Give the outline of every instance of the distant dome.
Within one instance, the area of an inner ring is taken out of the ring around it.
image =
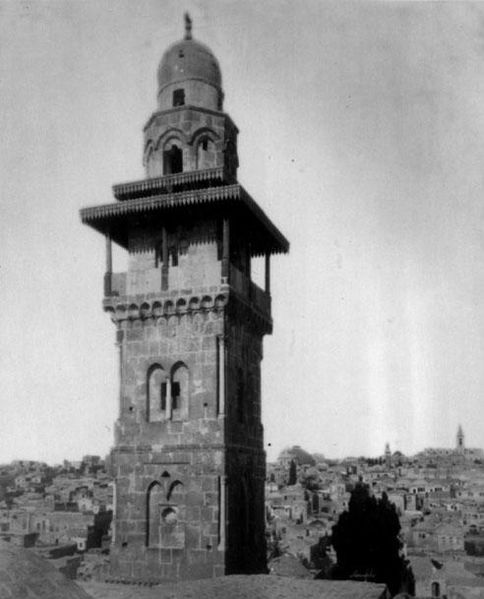
[[[220,67],[217,60],[208,47],[198,42],[191,39],[185,39],[170,46],[163,56],[158,69],[158,92],[161,93],[164,88],[175,83],[180,83],[189,80],[195,80],[202,81],[212,86],[221,91],[222,83]]]

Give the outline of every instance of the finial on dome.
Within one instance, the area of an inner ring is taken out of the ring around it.
[[[185,24],[185,39],[187,40],[191,40],[192,38],[192,21],[188,12],[186,12],[184,16]]]

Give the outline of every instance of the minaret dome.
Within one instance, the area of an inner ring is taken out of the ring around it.
[[[208,47],[192,39],[191,29],[192,25],[190,17],[186,13],[185,18],[185,38],[169,47],[165,52],[161,60],[158,70],[158,105],[160,110],[164,110],[174,107],[188,105],[211,109],[218,111],[222,110],[223,104],[222,78],[218,61]]]

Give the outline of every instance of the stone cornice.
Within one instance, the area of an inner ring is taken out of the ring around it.
[[[175,296],[171,293],[162,295],[152,294],[144,296],[113,296],[105,298],[103,302],[104,311],[108,312],[111,316],[112,321],[118,325],[127,321],[161,319],[167,320],[173,317],[180,317],[184,315],[194,316],[195,314],[213,312],[222,316],[227,308],[233,311],[250,327],[255,327],[260,334],[272,334],[272,322],[270,311],[265,310],[249,298],[245,297],[229,286],[221,286],[217,293],[205,294],[179,294]]]
[[[198,295],[190,294],[173,296],[173,293],[160,295],[152,294],[145,296],[115,296],[104,298],[103,307],[105,311],[110,313],[113,322],[120,323],[124,321],[145,320],[163,318],[167,319],[174,316],[180,316],[187,314],[205,313],[213,311],[222,313],[228,301],[228,287],[213,294],[203,294]]]
[[[231,118],[228,114],[222,111],[217,111],[210,109],[196,106],[192,105],[183,105],[179,107],[174,107],[166,110],[162,110],[154,112],[150,117],[142,130],[145,131],[150,126],[155,119],[161,116],[168,115],[178,112],[182,112],[187,110],[204,113],[210,114],[217,117],[222,117],[229,121],[230,125],[235,129],[238,134],[239,130]]]

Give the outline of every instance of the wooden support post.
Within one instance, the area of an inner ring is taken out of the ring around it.
[[[112,242],[110,234],[106,234],[106,272],[112,273]]]
[[[106,234],[106,268],[104,278],[104,293],[105,297],[111,296],[112,292],[112,243],[110,234]]]
[[[168,237],[166,227],[163,227],[162,232],[162,254],[161,258],[162,260],[162,267],[161,271],[162,273],[162,277],[161,286],[162,290],[168,290]]]
[[[228,284],[229,284],[230,257],[230,227],[228,218],[223,218],[222,244],[222,282]]]
[[[266,293],[270,294],[270,253],[266,253],[265,256],[265,289]]]

